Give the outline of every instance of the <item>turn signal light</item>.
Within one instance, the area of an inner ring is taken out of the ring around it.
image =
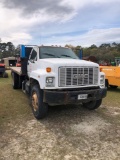
[[[47,67],[46,70],[46,72],[51,72],[51,68],[49,67]]]
[[[102,68],[100,68],[100,72],[102,72]]]

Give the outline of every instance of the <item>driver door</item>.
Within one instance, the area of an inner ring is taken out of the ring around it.
[[[32,71],[37,69],[37,48],[33,48],[30,54],[27,66],[28,74],[29,78],[30,76],[30,74]]]

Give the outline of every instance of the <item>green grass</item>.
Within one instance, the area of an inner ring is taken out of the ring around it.
[[[12,119],[15,119],[20,116],[25,117],[29,117],[30,113],[31,113],[31,109],[29,103],[29,98],[20,90],[13,90],[12,85],[11,86],[12,82],[10,72],[11,71],[7,71],[9,74],[9,78],[0,78],[0,124],[4,122],[8,121]]]
[[[0,124],[1,124],[10,120],[17,119],[19,117],[29,118],[32,113],[29,103],[29,98],[20,90],[14,90],[12,87],[12,82],[11,78],[10,71],[6,71],[9,73],[9,78],[0,78]],[[116,88],[118,89],[108,89],[107,96],[108,97],[104,98],[103,102],[102,104],[108,107],[120,107],[120,88]]]
[[[114,89],[108,88],[107,95],[104,99],[103,102],[103,104],[109,107],[120,107],[120,87],[116,88],[118,89]]]

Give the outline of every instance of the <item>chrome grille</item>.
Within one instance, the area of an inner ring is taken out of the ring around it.
[[[59,87],[77,86],[95,85],[99,84],[98,83],[98,67],[60,67],[59,70]]]

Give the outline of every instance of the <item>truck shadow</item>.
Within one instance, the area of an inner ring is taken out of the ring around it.
[[[109,86],[108,91],[118,93],[120,93],[120,87],[118,88],[110,88]]]
[[[82,107],[82,105],[67,105],[65,106],[49,106],[49,109],[48,114],[46,118],[42,120],[40,120],[40,124],[41,122],[47,129],[52,130],[55,134],[59,136],[59,134],[64,135],[70,131],[71,131],[71,126],[77,125],[85,122],[89,124],[89,121],[91,124],[93,120],[93,123],[99,119],[103,118],[103,112],[107,109],[103,107],[101,111],[101,106],[100,108],[96,110],[90,111]]]
[[[65,106],[61,106],[49,107],[49,113],[47,117],[45,119],[41,120],[40,121],[45,128],[48,133],[52,133],[52,135],[54,135],[56,145],[56,149],[63,153],[65,148],[68,149],[65,145],[68,144],[68,147],[71,146],[70,148],[74,148],[74,150],[78,149],[79,150],[80,148],[80,151],[86,149],[87,150],[88,150],[88,146],[91,147],[90,144],[94,145],[96,144],[96,140],[99,141],[99,138],[102,137],[103,142],[104,140],[104,138],[109,134],[109,124],[113,124],[106,118],[108,118],[107,115],[108,109],[104,106],[101,105],[97,110],[91,111],[88,110],[79,105],[69,105]],[[64,149],[58,149],[60,146],[64,146],[65,147]],[[105,136],[103,138],[103,132]],[[80,146],[84,146],[84,149],[82,147]],[[113,117],[112,120],[113,122]]]
[[[62,125],[64,129],[64,126],[68,126],[72,124],[76,124],[82,122],[84,118],[84,116],[86,116],[96,112],[97,111],[89,111],[81,106],[82,105],[62,105],[64,106],[60,105],[62,106],[49,106],[47,118],[46,116],[44,119],[40,120],[40,123],[43,123],[46,127],[51,128],[57,128],[61,129],[57,126],[61,126]]]

